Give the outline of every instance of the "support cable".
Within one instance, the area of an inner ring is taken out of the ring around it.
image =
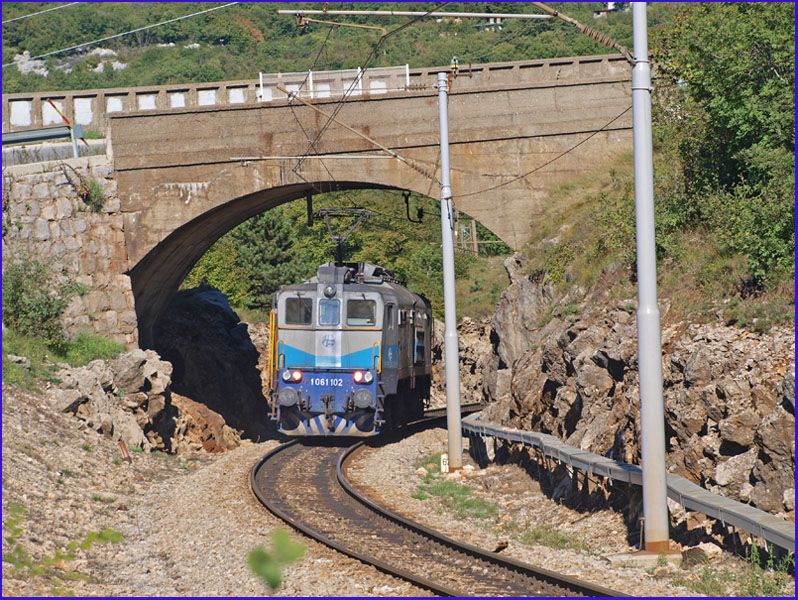
[[[381,37],[373,47],[363,66],[359,77],[354,79],[341,98],[332,112],[332,118],[328,119],[315,138],[314,143],[318,142],[332,123],[334,118],[345,104],[345,100],[349,97],[356,86],[362,80],[362,76],[369,67],[376,57],[379,50],[385,42],[389,38],[422,19],[429,14],[448,4],[448,2],[443,2],[424,14],[416,17],[397,27]],[[304,159],[299,159],[293,170],[296,172],[300,167]],[[303,154],[309,154],[310,148]]]
[[[72,2],[66,4],[50,8],[18,17],[2,21],[2,25],[18,21],[52,11],[58,10],[64,8],[75,5],[81,2]]]
[[[532,2],[533,5],[553,17],[557,18],[566,23],[574,26],[587,36],[600,44],[607,46],[619,52],[631,65],[635,66],[635,59],[629,50],[615,40],[610,36],[584,24],[572,18],[541,2]]]
[[[77,45],[62,49],[49,52],[31,58],[28,60],[36,60],[55,55],[87,47],[142,31],[152,29],[167,24],[179,21],[203,14],[229,7],[240,3],[238,2],[231,2],[226,4],[168,20],[158,23],[141,27],[133,30],[109,36],[89,42],[82,43]],[[1,65],[4,68],[16,64],[12,62]]]

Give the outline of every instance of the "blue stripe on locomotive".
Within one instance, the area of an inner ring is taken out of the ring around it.
[[[367,348],[340,356],[319,356],[299,349],[279,341],[279,352],[285,356],[285,368],[327,368],[360,369],[368,370],[373,368],[373,360],[375,356],[375,349]]]

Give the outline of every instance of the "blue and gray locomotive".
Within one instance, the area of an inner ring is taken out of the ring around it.
[[[429,401],[431,382],[431,351],[432,317],[429,305],[422,297],[407,290],[384,268],[368,263],[338,263],[323,264],[315,276],[306,282],[281,288],[276,294],[270,321],[271,338],[269,360],[271,417],[278,422],[279,431],[288,436],[373,436],[382,430],[420,417]]]

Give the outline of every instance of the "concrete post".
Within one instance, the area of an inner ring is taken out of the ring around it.
[[[445,363],[449,467],[453,472],[462,468],[462,444],[459,361],[459,350],[456,317],[452,208],[450,178],[448,127],[448,74],[440,71],[438,79],[440,135],[441,195],[441,221],[443,269],[445,329]]]
[[[660,320],[657,298],[652,150],[650,68],[648,60],[646,2],[632,2],[635,64],[632,75],[634,167],[638,292],[637,329],[640,390],[641,442],[645,549],[654,552],[667,551],[669,547],[669,527],[666,497],[665,439]]]

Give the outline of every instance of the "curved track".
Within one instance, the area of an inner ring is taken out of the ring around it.
[[[455,541],[380,507],[367,498],[362,498],[346,478],[346,468],[354,455],[368,446],[361,442],[353,447],[334,439],[323,444],[314,439],[311,443],[291,442],[280,446],[267,454],[256,464],[251,473],[251,487],[257,498],[274,514],[305,534],[339,551],[440,595],[455,596],[612,596],[622,594],[528,565]],[[411,428],[433,424],[438,419],[429,419]]]

